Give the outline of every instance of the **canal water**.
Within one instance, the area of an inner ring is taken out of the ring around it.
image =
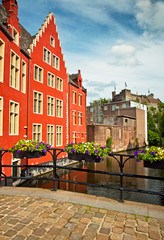
[[[120,177],[116,176],[93,173],[89,173],[76,171],[62,170],[61,169],[56,171],[60,179],[63,179],[90,183],[106,185],[115,186],[119,186],[120,182]],[[70,183],[60,182],[60,189],[65,190],[77,192],[106,197],[118,200],[120,195],[120,191],[118,190],[108,189],[100,187],[93,187],[89,186]],[[158,192],[164,192],[164,181],[153,180],[134,178],[128,177],[124,177],[124,187],[136,189],[148,190]],[[164,170],[157,170],[143,167],[143,161],[137,163],[135,159],[131,159],[126,162],[123,172],[125,173],[142,175],[153,176],[164,177]],[[118,162],[110,156],[100,163],[78,163],[71,166],[77,168],[95,170],[113,172],[119,172]],[[164,205],[164,197],[159,196],[133,192],[127,192],[126,190],[123,194],[125,200],[147,203],[160,205]],[[21,186],[28,187],[35,187],[53,189],[53,181],[37,180],[29,180]],[[42,177],[52,177],[52,172],[42,175]],[[133,152],[127,152],[130,154]]]

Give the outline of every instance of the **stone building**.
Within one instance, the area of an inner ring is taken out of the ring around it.
[[[157,108],[158,103],[162,102],[158,99],[154,98],[154,94],[153,93],[147,94],[149,95],[144,95],[132,94],[131,91],[132,90],[124,89],[118,94],[115,93],[117,92],[112,92],[112,102],[125,101],[130,100],[137,101],[139,103],[146,104],[149,109],[152,106],[156,108]]]
[[[147,143],[147,109],[146,105],[130,100],[126,99],[124,100],[117,98],[117,101],[112,98],[112,101],[107,103],[101,104],[101,103],[87,107],[87,141],[92,141],[104,145],[106,144],[106,140],[108,137],[112,137],[113,143],[113,150],[117,151],[122,150],[143,146]]]

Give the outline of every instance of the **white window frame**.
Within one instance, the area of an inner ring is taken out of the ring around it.
[[[3,136],[3,97],[0,96],[0,136]]]
[[[55,145],[55,125],[47,124],[47,143],[51,145],[51,147],[54,147]],[[48,128],[53,128],[53,131],[48,131]],[[49,142],[49,137],[51,140]],[[50,137],[49,136],[50,134]]]
[[[42,128],[42,124],[38,123],[33,123],[32,126],[32,140],[36,141],[42,141]],[[41,131],[40,133],[38,131],[34,132],[34,125],[38,128],[39,125],[41,128],[40,127]],[[35,133],[37,137],[34,139],[34,133]],[[40,134],[40,139],[38,140],[38,134]]]
[[[17,30],[13,27],[13,40],[19,47],[19,34]]]
[[[50,36],[50,45],[54,47],[55,47],[55,38],[52,36]],[[53,44],[52,42],[53,40]],[[52,41],[51,42],[51,40],[52,40]]]
[[[26,93],[26,63],[23,59],[22,62],[22,67],[21,82],[21,92]]]
[[[73,143],[76,143],[77,141],[77,132],[75,131],[73,131]]]
[[[56,89],[62,92],[63,92],[63,79],[62,79],[59,77],[58,76],[56,82],[57,84]]]
[[[47,75],[47,85],[50,87],[55,88],[55,75],[50,72],[48,72]],[[52,78],[53,80],[53,85],[52,82]],[[50,80],[49,78],[50,75]],[[50,82],[50,83],[49,84],[49,82]]]
[[[60,58],[54,54],[53,55],[52,61],[52,65],[55,69],[59,70],[60,68]],[[58,64],[57,62],[58,59]],[[54,59],[55,59],[55,60],[54,61]]]
[[[82,94],[78,94],[79,107],[80,106],[82,106]]]
[[[81,126],[82,126],[82,112],[78,112],[78,125]]]
[[[73,125],[76,125],[76,112],[77,111],[73,110]]]
[[[62,146],[63,144],[63,126],[59,125],[56,126],[56,146]],[[62,143],[58,144],[58,134],[61,134],[61,138],[61,142]],[[59,133],[57,129],[60,128],[61,129],[61,133],[60,132]]]
[[[63,118],[63,100],[56,98],[56,117]],[[60,104],[61,105],[58,105],[58,101]],[[58,110],[59,107],[59,112]],[[58,115],[58,113],[59,113],[59,114]],[[60,113],[61,113],[61,114],[60,115]]]
[[[20,57],[12,50],[11,49],[10,56],[10,87],[15,88],[13,89],[19,90],[20,86]],[[12,61],[11,55],[13,54],[14,56],[14,64]],[[18,61],[18,65],[17,67],[16,56]],[[14,76],[17,75],[17,77]],[[18,71],[18,75],[17,73]]]
[[[42,68],[39,66],[35,64],[34,65],[34,80],[38,82],[43,83],[43,68]],[[39,79],[40,73],[41,70],[41,80]],[[37,69],[35,72],[36,67]]]
[[[45,47],[43,47],[43,61],[50,65],[51,65],[51,51]]]
[[[9,105],[9,135],[19,135],[19,107],[19,103],[14,101],[10,100]],[[12,104],[17,105],[18,109],[18,110],[16,113],[15,110],[15,105],[14,107],[14,111],[11,111],[11,103],[14,103]],[[15,114],[14,115],[14,120],[13,120],[11,118],[11,113]],[[13,124],[15,126],[13,127],[12,128],[14,128],[14,132],[11,128],[12,127],[11,126],[12,122]],[[17,112],[18,119],[16,121],[15,119],[16,115],[15,117],[16,114]],[[13,121],[14,121],[14,124],[13,122]],[[16,128],[16,131],[15,129]]]
[[[4,80],[4,64],[5,50],[5,45],[4,41],[0,38],[0,82],[3,82]]]
[[[43,93],[39,92],[35,90],[33,92],[33,113],[36,114],[43,114]],[[40,102],[41,102],[41,108],[40,106],[41,112],[39,112],[39,99],[34,97],[35,93],[37,93],[37,94],[42,96],[42,98]],[[36,112],[34,111],[35,109],[35,105],[34,107],[35,103],[35,99],[37,99],[36,104]]]
[[[72,100],[74,105],[75,103],[76,105],[77,99],[76,100],[77,97],[77,92],[73,90],[73,100]]]
[[[49,116],[53,116],[54,118],[55,114],[55,98],[51,96],[47,95],[47,115]],[[51,109],[52,111],[52,105],[53,107],[53,113],[52,113]],[[49,102],[49,100],[50,98],[51,102]],[[52,102],[53,99],[53,104]]]

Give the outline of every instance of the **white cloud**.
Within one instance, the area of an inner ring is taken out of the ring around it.
[[[118,66],[126,66],[133,67],[139,65],[139,62],[137,58],[136,57],[136,50],[134,46],[130,45],[115,45],[117,46],[113,46],[110,52],[110,57],[109,55],[110,60],[110,64]]]
[[[136,18],[140,27],[144,29],[144,36],[149,37],[159,37],[159,36],[163,37],[164,35],[164,2],[160,1],[155,2],[153,3],[149,0],[137,0],[136,5],[137,9]]]

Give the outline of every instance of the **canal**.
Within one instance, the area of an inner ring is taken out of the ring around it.
[[[115,176],[92,173],[81,172],[77,171],[60,169],[56,171],[60,179],[72,180],[75,181],[91,183],[98,184],[115,186],[119,186],[120,180],[119,176]],[[60,182],[60,189],[64,190],[77,192],[100,196],[115,199],[119,199],[119,191],[117,190],[102,188],[63,182]],[[149,190],[159,192],[164,192],[164,182],[156,180],[140,179],[138,178],[124,177],[124,187],[136,189]],[[164,171],[146,168],[143,167],[143,161],[137,163],[135,159],[131,159],[126,162],[124,169],[124,173],[143,175],[152,176],[164,177]],[[83,162],[74,164],[73,167],[77,167],[77,168],[94,170],[114,172],[119,172],[118,164],[114,158],[108,156],[105,160],[100,163],[87,163]],[[147,203],[155,204],[160,205],[164,205],[164,197],[159,196],[133,192],[124,192],[124,199],[126,200]],[[20,186],[27,187],[37,187],[42,188],[53,189],[53,181],[37,180],[29,180]],[[48,177],[52,177],[52,171],[41,176]],[[132,154],[132,151],[127,153]]]

